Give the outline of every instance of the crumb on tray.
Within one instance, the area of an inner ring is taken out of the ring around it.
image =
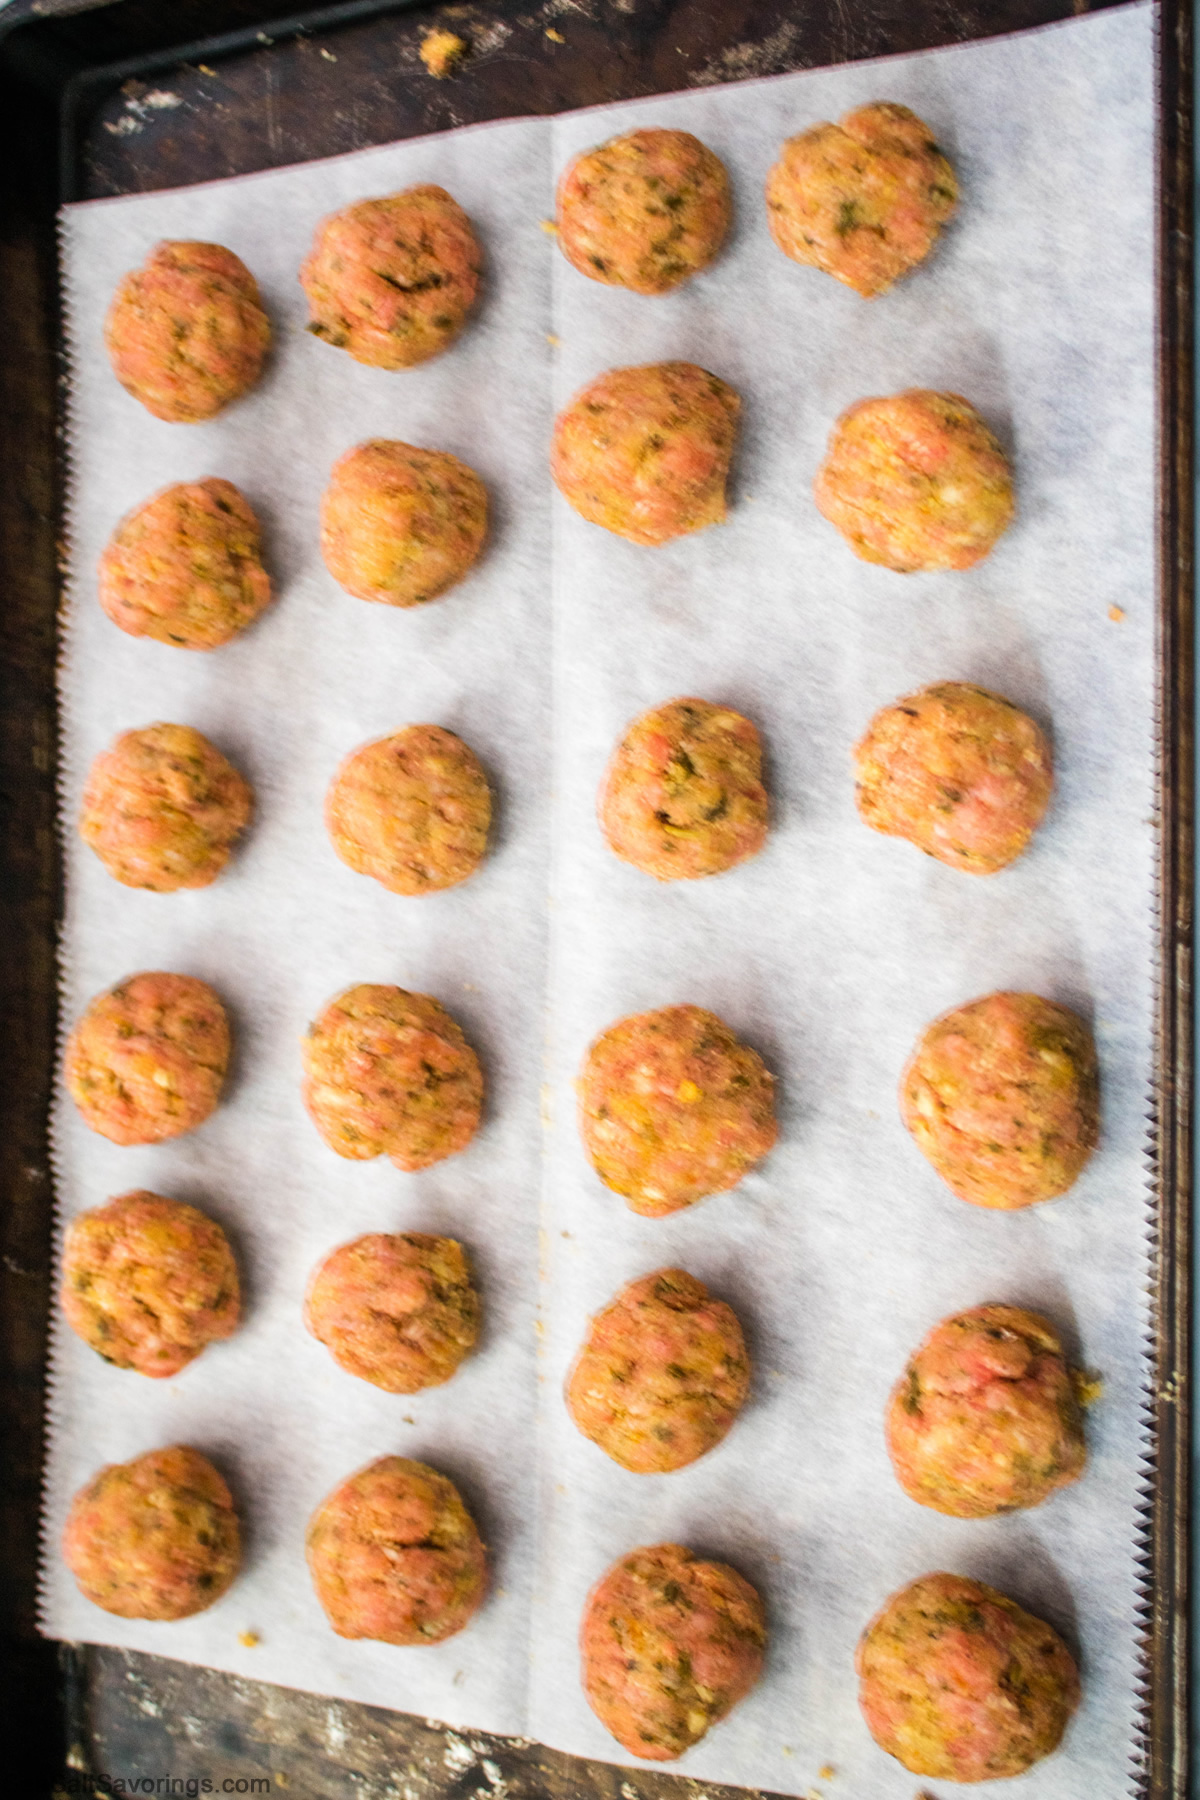
[[[1108,608],[1108,618],[1113,622],[1122,622],[1126,615],[1124,609],[1118,605],[1114,604]]]
[[[450,75],[467,54],[469,47],[468,42],[455,33],[442,29],[434,29],[426,34],[421,42],[420,58],[428,71],[435,79],[443,79]]]
[[[1078,1405],[1082,1408],[1087,1408],[1098,1402],[1104,1396],[1105,1384],[1103,1376],[1097,1371],[1086,1369],[1074,1369],[1072,1373],[1072,1384]]]

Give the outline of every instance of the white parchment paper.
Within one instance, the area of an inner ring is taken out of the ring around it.
[[[622,1550],[671,1536],[736,1563],[766,1595],[772,1639],[764,1682],[678,1768],[700,1778],[874,1800],[908,1800],[915,1781],[873,1745],[855,1709],[855,1637],[890,1590],[933,1567],[990,1579],[1056,1623],[1080,1649],[1086,1698],[1062,1753],[1013,1787],[1048,1800],[1127,1792],[1135,1741],[1137,1530],[1147,1309],[1145,1114],[1151,1072],[1154,518],[1152,12],[1142,5],[1012,39],[463,132],[230,183],[70,209],[63,236],[73,348],[71,582],[64,664],[65,1014],[135,967],[176,967],[211,979],[234,1008],[240,1046],[231,1099],[199,1133],[153,1150],[107,1146],[60,1104],[54,1124],[63,1215],[137,1184],[201,1201],[231,1228],[249,1274],[246,1328],[167,1384],[109,1370],[64,1331],[56,1338],[43,1621],[50,1634],[117,1643],[625,1761],[580,1696],[575,1638],[586,1589]],[[943,1313],[993,1298],[1045,1308],[1104,1381],[1087,1477],[1040,1512],[974,1524],[940,1518],[905,1499],[887,1465],[880,1415],[907,1353]],[[915,1036],[941,1010],[1001,985],[1035,988],[1092,1018],[1104,1073],[1104,1144],[1075,1190],[1057,1204],[1006,1217],[963,1206],[937,1181],[898,1123],[895,1082]],[[571,1083],[590,1038],[625,1012],[687,1000],[712,1007],[761,1049],[780,1079],[782,1141],[741,1188],[665,1221],[639,1220],[592,1175],[577,1141]],[[854,811],[849,751],[874,709],[940,677],[983,681],[1029,709],[1054,731],[1059,785],[1051,814],[1026,858],[998,878],[971,881],[863,828]],[[810,484],[834,417],[855,398],[920,383],[966,393],[1014,453],[1021,516],[990,559],[969,573],[904,578],[857,562],[812,506]],[[573,1431],[560,1385],[592,1313],[626,1280],[671,1261],[691,1269],[740,1310],[758,1366],[753,1402],[719,1451],[669,1478],[629,1476]],[[429,1651],[343,1643],[327,1630],[302,1568],[303,1521],[343,1473],[393,1449],[428,1458],[461,1480],[497,1553],[497,1593],[465,1634]],[[605,366],[693,358],[739,388],[744,422],[728,525],[653,551],[584,525],[550,490],[545,458],[552,409]],[[479,1046],[491,1082],[488,1127],[464,1156],[417,1177],[340,1161],[322,1146],[299,1105],[298,1034],[329,994],[364,978],[437,993]],[[768,239],[760,186],[782,137],[875,97],[905,101],[928,120],[960,171],[962,212],[925,268],[874,304],[784,260]],[[485,305],[452,355],[399,377],[362,369],[306,336],[296,272],[320,213],[421,179],[442,181],[479,224],[490,260]],[[85,1604],[53,1553],[70,1495],[98,1465],[179,1438],[213,1452],[232,1475],[250,1527],[247,1573],[212,1611],[174,1626],[121,1623]],[[663,888],[610,857],[594,823],[594,791],[621,728],[644,707],[685,692],[731,703],[756,718],[767,746],[775,828],[763,856],[727,877]],[[646,301],[578,277],[539,230],[560,167],[576,149],[644,123],[693,129],[731,168],[739,221],[721,262],[675,296]],[[118,276],[164,235],[214,237],[246,257],[279,326],[279,350],[257,395],[202,428],[159,425],[115,386],[100,347],[101,317]],[[238,644],[205,658],[121,637],[95,603],[94,562],[117,516],[165,481],[212,473],[238,481],[267,520],[279,605]],[[489,1321],[483,1349],[446,1390],[398,1401],[340,1374],[299,1324],[306,1273],[326,1248],[362,1230],[407,1227],[454,1231],[477,1255]],[[497,530],[486,561],[462,590],[412,616],[344,597],[319,562],[316,504],[336,454],[372,434],[452,449],[480,470],[496,499]],[[167,898],[119,890],[70,830],[88,762],[119,730],[160,717],[198,724],[256,782],[261,812],[243,855],[212,890]],[[501,795],[499,846],[475,881],[438,899],[404,902],[345,870],[324,841],[320,800],[337,760],[358,742],[419,718],[459,729],[486,761]]]
[[[550,731],[547,438],[549,428],[548,261],[536,224],[549,174],[549,149],[508,124],[259,179],[70,210],[64,224],[71,344],[72,583],[62,672],[67,909],[63,943],[64,1017],[73,1019],[91,995],[139,967],[179,969],[211,980],[232,1008],[238,1047],[230,1098],[202,1130],[163,1146],[121,1149],[88,1132],[65,1099],[54,1119],[60,1198],[65,1215],[134,1185],[201,1202],[230,1227],[249,1277],[245,1328],[167,1383],[106,1368],[65,1330],[56,1341],[49,1509],[55,1532],[70,1495],[95,1465],[181,1438],[214,1455],[233,1481],[250,1531],[247,1570],[227,1599],[180,1628],[113,1621],[84,1603],[54,1557],[48,1563],[47,1624],[63,1636],[102,1639],[494,1730],[519,1731],[525,1708],[525,1654],[535,1539],[529,1446],[533,1417]],[[471,1632],[422,1653],[340,1640],[327,1628],[303,1567],[304,1522],[326,1491],[362,1463],[389,1452],[424,1457],[458,1479],[495,1554],[495,1594]],[[330,996],[355,981],[386,981],[437,995],[459,1020],[483,1061],[489,1094],[485,1127],[465,1154],[418,1175],[341,1160],[322,1144],[299,1102],[299,1037]],[[477,222],[488,260],[487,304],[453,356],[388,381],[305,333],[307,306],[295,276],[319,216],[355,198],[429,180],[445,182]],[[190,428],[157,422],[115,385],[100,340],[113,284],[159,237],[184,235],[228,243],[257,273],[279,342],[262,388],[219,420]],[[95,599],[95,561],[118,516],[166,481],[212,473],[235,480],[263,516],[280,598],[250,634],[209,656],[130,638],[111,626]],[[452,450],[479,471],[493,500],[494,535],[480,567],[446,604],[407,613],[350,599],[325,571],[318,549],[318,500],[336,456],[371,435]],[[244,849],[212,889],[166,897],[120,889],[72,830],[87,764],[122,729],[160,718],[192,723],[207,733],[255,783],[259,814]],[[468,1244],[486,1308],[482,1346],[451,1386],[409,1398],[389,1396],[341,1372],[300,1323],[305,1280],[327,1249],[365,1230],[445,1231]],[[442,723],[466,737],[490,773],[499,806],[495,848],[475,880],[446,894],[406,902],[343,866],[328,843],[321,816],[325,789],[341,757],[362,742],[418,720]]]

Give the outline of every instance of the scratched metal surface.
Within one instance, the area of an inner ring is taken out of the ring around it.
[[[380,19],[332,34],[279,43],[219,65],[183,67],[148,90],[173,96],[175,105],[157,110],[147,104],[148,84],[131,83],[100,109],[85,149],[86,193],[96,195],[139,191],[280,165],[489,118],[548,112],[700,84],[961,41],[1101,8],[1108,0],[959,0],[539,0],[486,0]],[[418,61],[420,40],[435,17],[467,39],[472,53],[454,78],[434,82]]]
[[[1113,4],[1118,0],[746,0],[543,0],[533,6],[490,1],[433,8],[273,45],[219,64],[185,66],[111,94],[92,120],[82,146],[83,193],[94,196],[141,191],[247,172],[490,118],[535,113],[993,35]],[[68,1673],[77,1698],[68,1762],[76,1769],[123,1780],[208,1777],[214,1785],[266,1778],[273,1791],[314,1800],[687,1800],[734,1800],[735,1791],[655,1772],[580,1762],[527,1743],[454,1733],[403,1715],[328,1701],[154,1658],[93,1648],[73,1653]],[[172,0],[177,40],[264,16],[260,0]],[[456,78],[435,83],[419,63],[419,41],[434,21],[466,38],[471,53]],[[81,0],[13,0],[22,11],[78,8]],[[119,31],[137,37],[136,8],[124,7]],[[838,1797],[835,1772],[823,1788],[827,1800]],[[119,33],[111,55],[128,53]]]

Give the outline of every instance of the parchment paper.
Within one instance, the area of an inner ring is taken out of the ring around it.
[[[772,1638],[764,1682],[677,1767],[700,1779],[907,1800],[915,1781],[871,1743],[854,1705],[853,1642],[890,1590],[933,1567],[990,1579],[1061,1627],[1081,1653],[1086,1698],[1062,1752],[1017,1785],[1044,1800],[1128,1792],[1135,1745],[1136,1511],[1143,1473],[1147,1255],[1146,1106],[1151,1074],[1154,520],[1152,14],[1142,5],[1013,39],[466,132],[224,184],[70,209],[63,233],[73,348],[71,580],[64,672],[65,1015],[134,967],[177,967],[212,979],[233,1005],[241,1044],[231,1101],[197,1134],[153,1150],[108,1147],[60,1104],[54,1126],[63,1214],[138,1184],[200,1200],[231,1226],[250,1273],[246,1328],[168,1384],[110,1371],[64,1331],[55,1340],[44,1625],[51,1634],[123,1644],[628,1762],[581,1699],[575,1638],[586,1589],[622,1550],[672,1536],[737,1564],[766,1595]],[[907,1501],[888,1469],[880,1415],[907,1353],[941,1314],[993,1298],[1044,1307],[1103,1381],[1085,1479],[1039,1512],[976,1524],[944,1519]],[[1019,1216],[989,1215],[956,1202],[910,1143],[896,1115],[895,1080],[920,1028],[945,1008],[1000,986],[1028,987],[1074,1004],[1094,1021],[1104,1076],[1104,1145],[1070,1196]],[[639,1220],[590,1173],[577,1139],[571,1083],[590,1038],[624,1012],[687,1000],[712,1007],[759,1047],[780,1079],[782,1141],[741,1188],[665,1221]],[[1055,735],[1057,798],[1028,856],[998,878],[969,880],[860,825],[848,753],[875,708],[939,677],[983,681],[1034,712]],[[1021,517],[976,571],[904,578],[857,562],[812,506],[810,483],[835,415],[855,398],[921,383],[964,392],[992,421],[1015,455]],[[560,1389],[588,1318],[625,1280],[672,1261],[693,1270],[740,1310],[757,1363],[753,1402],[719,1451],[669,1478],[628,1476],[574,1431]],[[431,1651],[344,1644],[326,1629],[302,1568],[302,1526],[313,1505],[350,1468],[391,1449],[424,1456],[461,1478],[498,1556],[498,1593],[466,1633]],[[603,367],[667,357],[694,358],[739,388],[745,419],[728,525],[650,552],[584,525],[550,490],[544,459],[552,409]],[[492,1087],[488,1128],[465,1155],[416,1178],[325,1152],[299,1105],[299,1032],[332,991],[359,979],[394,980],[440,995],[482,1051]],[[874,304],[782,258],[767,237],[760,184],[783,136],[875,97],[907,102],[929,121],[960,171],[962,213],[924,269]],[[306,339],[296,273],[317,216],[351,198],[431,179],[449,186],[482,228],[490,262],[487,301],[457,349],[424,369],[387,378]],[[122,1624],[81,1600],[53,1550],[70,1495],[98,1464],[184,1437],[230,1468],[251,1528],[248,1572],[209,1614],[170,1626]],[[731,703],[756,718],[767,744],[775,829],[762,857],[727,877],[663,888],[610,857],[594,824],[594,791],[621,728],[644,707],[684,692]],[[157,424],[113,384],[99,326],[115,280],[161,235],[211,236],[240,252],[260,278],[282,341],[266,384],[223,421],[186,429]],[[557,171],[576,149],[642,123],[693,129],[727,161],[738,197],[738,227],[715,268],[674,296],[648,301],[586,282],[540,232]],[[244,641],[205,659],[122,638],[95,603],[94,562],[117,516],[166,479],[228,474],[265,513],[282,597]],[[459,593],[417,615],[391,615],[340,594],[316,551],[316,503],[335,455],[372,433],[453,449],[480,470],[497,499],[498,528],[485,565]],[[307,1270],[333,1242],[386,1226],[455,1230],[478,1256],[490,1323],[484,1348],[446,1390],[396,1401],[340,1374],[298,1321]],[[117,730],[162,716],[197,723],[255,780],[261,815],[243,855],[212,890],[168,899],[119,890],[72,834],[86,764]],[[343,869],[324,840],[319,805],[337,759],[357,742],[417,718],[460,729],[498,778],[500,846],[476,880],[441,898],[404,902]]]
[[[517,124],[256,179],[69,211],[64,223],[74,377],[71,406],[71,597],[63,662],[67,903],[63,945],[64,1017],[73,1020],[91,995],[139,967],[180,969],[211,980],[233,1009],[238,1055],[230,1098],[200,1131],[157,1148],[116,1148],[87,1130],[65,1098],[54,1119],[59,1191],[66,1215],[134,1185],[201,1202],[231,1228],[249,1277],[245,1327],[170,1382],[110,1370],[64,1329],[56,1339],[50,1513],[55,1521],[91,1468],[179,1438],[211,1452],[231,1475],[250,1531],[248,1569],[224,1601],[181,1627],[117,1622],[87,1606],[52,1556],[46,1598],[49,1627],[481,1727],[517,1732],[524,1718],[529,1597],[535,1542],[530,1444],[533,1415],[550,729],[547,441],[549,264],[538,220],[550,161]],[[460,1481],[495,1555],[496,1593],[471,1632],[421,1652],[339,1640],[327,1627],[303,1566],[304,1521],[326,1492],[359,1465],[388,1452],[424,1457]],[[342,1160],[323,1145],[300,1104],[299,1037],[331,995],[355,981],[390,981],[438,996],[459,1020],[486,1068],[487,1124],[465,1154],[418,1175]],[[392,381],[332,353],[304,331],[308,308],[295,276],[318,217],[358,196],[442,180],[477,222],[488,259],[488,304],[453,355]],[[162,235],[226,242],[256,271],[279,342],[263,387],[213,423],[184,427],[157,422],[115,385],[101,347],[102,316],[116,281]],[[111,626],[95,599],[95,561],[118,516],[167,481],[212,473],[235,480],[263,515],[280,598],[250,634],[209,656],[130,638]],[[480,473],[492,495],[495,533],[480,567],[447,603],[408,613],[351,599],[326,574],[318,549],[318,500],[336,456],[369,436],[392,436],[458,453]],[[210,735],[255,784],[259,813],[244,849],[211,889],[166,897],[118,888],[73,829],[89,760],[120,730],[159,718],[192,723]],[[342,1372],[300,1323],[307,1274],[331,1247],[366,1230],[425,1229],[460,1236],[473,1255],[486,1311],[483,1344],[450,1386],[409,1398],[389,1396]],[[359,743],[421,720],[460,731],[486,765],[498,798],[497,845],[478,877],[455,891],[406,902],[342,865],[321,822],[324,793],[339,760]]]

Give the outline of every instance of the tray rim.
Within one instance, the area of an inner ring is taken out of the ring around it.
[[[1151,1407],[1155,1453],[1148,1526],[1147,1743],[1145,1792],[1152,1797],[1187,1794],[1191,1743],[1191,1570],[1194,1034],[1195,758],[1195,286],[1193,196],[1194,166],[1194,15],[1188,0],[1158,0],[1159,551],[1158,585],[1159,777],[1159,982],[1156,1057],[1156,1234],[1153,1276],[1155,1307],[1154,1386]]]

